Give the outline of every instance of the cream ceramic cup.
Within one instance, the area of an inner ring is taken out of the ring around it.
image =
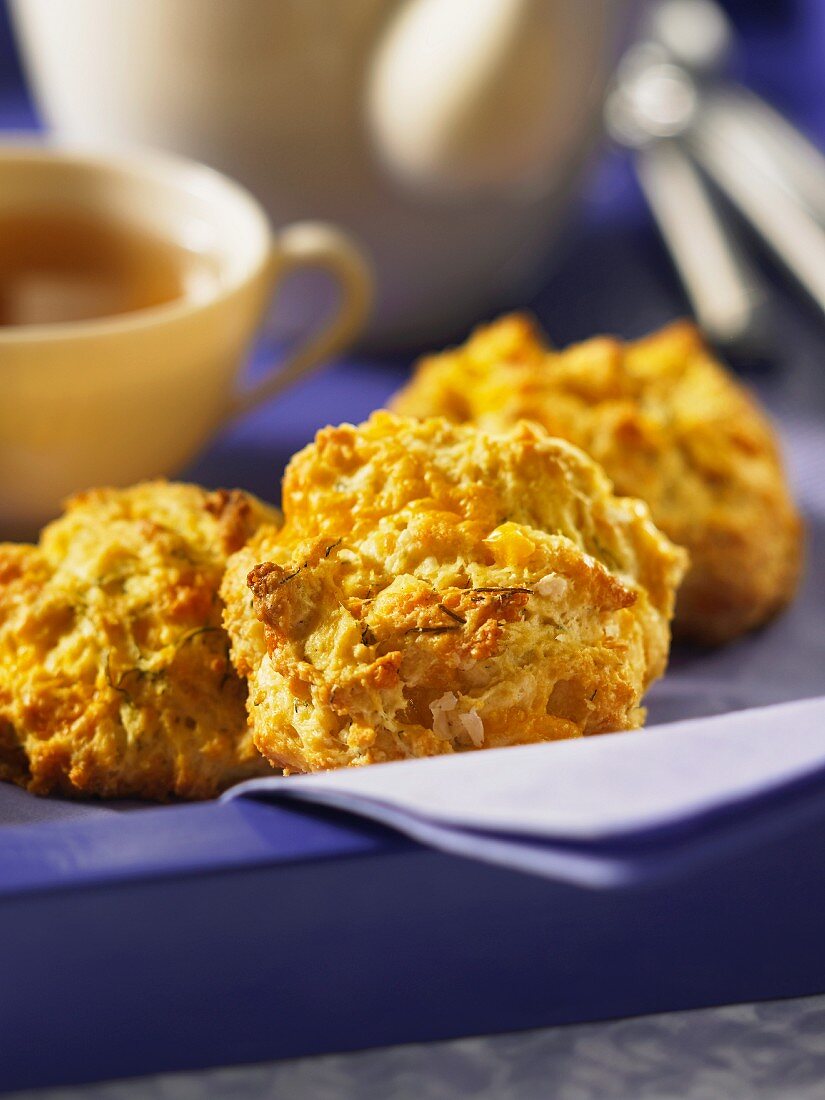
[[[210,168],[164,155],[106,156],[52,151],[42,147],[8,146],[0,150],[0,215],[42,209],[102,215],[208,254],[214,277],[186,287],[182,296],[166,304],[96,320],[0,327],[0,538],[28,536],[57,512],[66,495],[93,485],[120,485],[177,471],[221,424],[277,394],[295,379],[348,344],[360,331],[368,312],[372,285],[366,264],[349,238],[327,224],[297,223],[274,235],[264,211],[246,190]],[[274,288],[293,272],[306,268],[322,269],[339,285],[336,314],[251,391],[238,390],[238,372]]]

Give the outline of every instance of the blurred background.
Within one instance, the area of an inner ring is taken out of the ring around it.
[[[697,176],[691,135],[699,101],[731,82],[763,97],[817,148],[825,148],[825,0],[719,0],[729,24],[719,39],[719,19],[704,0],[685,0],[668,36],[654,18],[659,6],[626,0],[231,0],[0,0],[0,143],[44,137],[104,149],[150,144],[202,160],[241,180],[264,205],[276,229],[300,217],[329,218],[351,233],[374,263],[378,301],[370,327],[358,347],[216,435],[181,475],[209,486],[237,485],[274,500],[284,464],[324,424],[363,419],[401,385],[416,355],[464,337],[469,327],[511,307],[530,309],[558,346],[607,331],[630,339],[702,307],[724,356],[779,417],[787,448],[803,450],[825,416],[823,289],[821,164],[782,130],[776,145],[801,156],[811,230],[799,240],[805,287],[718,189],[706,191],[707,165]],[[748,1007],[664,1023],[672,1038],[657,1063],[686,1075],[692,1049],[704,1052],[716,1040],[744,1053],[717,1057],[740,1085],[765,1073],[767,1095],[778,1095],[796,1071],[814,1072],[792,1045],[792,1037],[821,1034],[821,1007],[811,1007],[809,1026],[783,1025],[785,1055],[766,1059],[747,1053]],[[581,1029],[500,1039],[497,1056],[531,1095],[546,1095],[570,1045],[573,1077],[592,1072],[599,1089],[614,1072],[597,1045],[616,1041],[622,1065],[635,1072],[628,1050],[649,1050],[633,1036],[640,1023],[625,1020],[595,1042]],[[328,306],[324,285],[301,277],[267,320],[248,362],[249,378],[259,377],[292,337]],[[387,1053],[414,1082],[419,1058],[457,1094],[481,1095],[482,1066],[496,1065],[482,1039],[473,1047]],[[721,301],[719,241],[708,235],[708,208],[738,241],[733,270],[744,285],[745,324],[726,329],[712,307]],[[736,693],[737,660],[765,675],[768,692],[785,671],[777,665],[775,646],[756,636],[715,666],[717,681]],[[303,1081],[310,1096],[323,1072],[350,1073],[369,1083],[377,1073],[369,1055],[319,1069],[287,1063],[279,1072],[290,1096]],[[746,153],[732,141],[713,162],[743,203],[755,195],[736,188],[758,178]],[[782,182],[750,210],[766,225],[787,196]],[[779,1049],[779,1012],[766,1006],[770,1047]],[[822,579],[813,575],[803,601],[815,616]],[[685,714],[676,654],[670,700]],[[811,521],[811,560],[822,551],[822,526]],[[810,652],[821,646],[819,621],[803,637]],[[227,1081],[216,1078],[213,1095],[230,1095]],[[715,1077],[703,1095],[722,1095]],[[636,1076],[626,1095],[644,1094]],[[180,1094],[195,1095],[183,1079]]]
[[[361,348],[222,433],[186,473],[208,484],[235,482],[271,499],[284,461],[326,422],[361,419],[397,388],[416,352],[463,338],[469,326],[512,305],[534,310],[553,341],[562,345],[604,331],[634,337],[694,308],[640,182],[636,155],[606,135],[602,108],[620,57],[635,40],[651,38],[651,5],[612,0],[437,0],[309,2],[242,0],[230,6],[207,1],[5,0],[0,6],[0,125],[5,137],[45,130],[64,142],[105,148],[153,144],[203,160],[242,180],[263,203],[276,227],[303,216],[329,218],[351,231],[375,264],[377,308]],[[725,0],[729,25],[725,44],[698,41],[712,59],[686,59],[697,87],[731,78],[765,98],[819,147],[825,146],[825,4],[818,0]],[[815,406],[822,335],[821,311],[724,201],[719,208],[748,256],[748,278],[758,277],[760,302],[767,296],[770,320],[752,344],[733,341],[724,350],[775,405],[809,392]],[[251,373],[280,354],[283,341],[323,308],[324,290],[310,280],[291,287],[257,343]],[[651,93],[653,122],[667,138],[682,101],[666,83]],[[694,208],[677,198],[664,213],[698,239]],[[640,142],[622,123],[611,127],[623,146]],[[694,33],[685,22],[677,27],[679,42]],[[686,0],[699,15],[705,0]],[[658,186],[672,201],[679,189]]]

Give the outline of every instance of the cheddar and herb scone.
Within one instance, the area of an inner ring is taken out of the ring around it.
[[[65,515],[45,529],[38,545],[0,545],[0,776],[37,792],[153,799],[210,797],[237,780],[271,770],[254,748],[246,719],[246,685],[231,665],[218,590],[228,554],[239,549],[263,522],[277,524],[278,514],[242,492],[209,492],[190,485],[153,482],[122,490],[104,489],[87,492],[70,500]]]
[[[229,562],[222,592],[234,663],[250,686],[248,703],[255,743],[273,764],[296,773],[636,728],[643,722],[642,695],[666,667],[674,594],[686,557],[655,528],[644,503],[615,497],[607,477],[585,453],[527,423],[499,435],[433,418],[423,423],[379,412],[363,425],[326,428],[289,464],[283,484],[284,527],[264,528]]]
[[[690,550],[690,568],[678,598],[675,625],[679,633],[705,643],[722,643],[768,620],[792,598],[801,567],[801,524],[786,481],[775,435],[766,416],[746,390],[711,356],[694,326],[679,322],[635,343],[600,337],[562,351],[553,351],[528,317],[513,314],[477,331],[464,346],[421,360],[410,384],[394,398],[394,410],[415,417],[443,416],[455,422],[473,421],[485,429],[500,430],[525,417],[581,447],[603,466],[619,493],[642,498],[649,506],[654,520],[672,540]]]

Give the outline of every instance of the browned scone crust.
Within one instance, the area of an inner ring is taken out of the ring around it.
[[[240,491],[209,492],[191,485],[152,482],[121,490],[99,488],[71,499],[64,515],[44,530],[38,545],[0,544],[0,776],[36,792],[153,799],[210,797],[237,780],[271,771],[254,747],[246,720],[246,686],[231,666],[218,589],[228,554],[239,549],[262,523],[277,523],[279,513]]]
[[[693,325],[680,321],[634,343],[601,336],[560,351],[552,350],[529,317],[513,314],[476,331],[463,346],[421,360],[409,385],[396,396],[391,406],[402,414],[419,417],[441,416],[499,430],[525,417],[541,424],[551,433],[581,446],[604,467],[618,493],[640,497],[649,505],[654,520],[672,540],[690,550],[690,569],[678,597],[675,624],[677,632],[704,643],[723,643],[768,620],[792,599],[801,570],[802,526],[786,481],[777,441],[768,419],[753,397],[713,358]]]
[[[326,428],[289,464],[283,485],[284,528],[264,528],[229,562],[222,590],[235,665],[250,683],[249,708],[256,745],[275,765],[301,772],[635,728],[643,722],[642,694],[666,666],[674,591],[684,570],[684,555],[653,526],[645,504],[615,497],[603,472],[583,452],[527,423],[498,436],[435,419],[421,423],[379,412],[363,425]]]

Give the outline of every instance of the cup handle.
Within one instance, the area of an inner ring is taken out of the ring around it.
[[[368,262],[349,237],[331,225],[319,222],[301,222],[290,226],[277,236],[273,249],[276,259],[273,283],[273,289],[292,273],[305,269],[315,269],[325,272],[339,285],[339,301],[333,315],[319,330],[308,335],[304,343],[288,354],[285,362],[270,370],[262,380],[247,390],[235,393],[230,400],[225,419],[234,419],[276,396],[349,344],[363,327],[372,303],[373,280]]]

